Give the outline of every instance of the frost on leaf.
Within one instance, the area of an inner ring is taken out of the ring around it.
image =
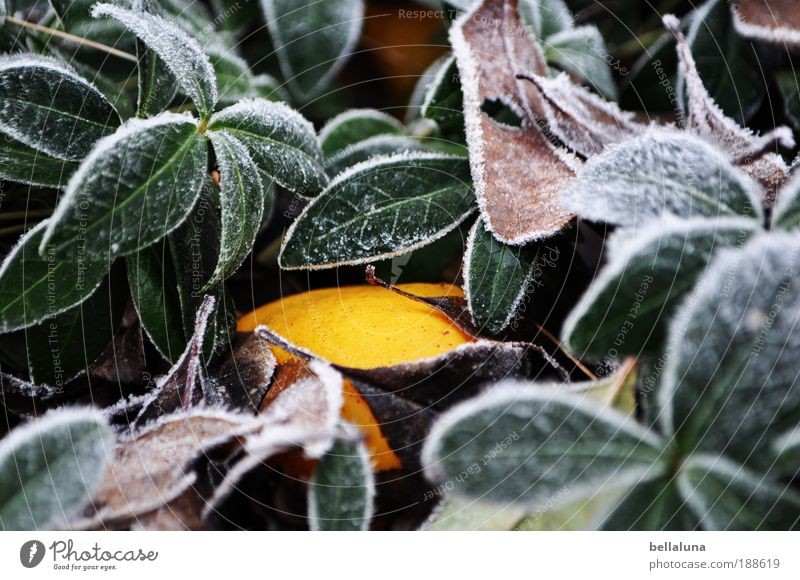
[[[79,161],[88,154],[97,140],[113,132],[120,125],[120,119],[114,108],[98,89],[63,63],[55,59],[35,54],[0,55],[0,132],[12,139],[55,158],[72,161]]]
[[[320,361],[312,360],[290,359],[283,362],[278,366],[269,390],[260,407],[261,418],[268,423],[278,425],[289,425],[320,434],[331,434],[336,427],[343,403],[343,380],[341,375],[330,366]],[[326,451],[327,443],[322,448],[312,447],[306,450],[310,455],[317,455]]]
[[[735,28],[742,36],[759,41],[792,48],[800,47],[800,13],[796,0],[738,0],[732,7]]]
[[[193,465],[194,461],[212,452],[212,448],[235,442],[236,438],[253,432],[260,426],[254,417],[205,410],[195,410],[166,415],[129,439],[119,444],[115,450],[96,497],[94,520],[108,524],[122,518],[139,518],[173,502],[196,483],[198,475]]]
[[[614,103],[606,101],[573,82],[565,72],[554,78],[543,75],[521,73],[517,76],[533,83],[543,96],[542,105],[549,130],[567,147],[585,159],[602,152],[607,145],[619,142],[644,131],[647,127],[634,121],[632,113],[624,112]]]
[[[796,234],[774,233],[754,238],[742,249],[721,252],[687,299],[686,308],[671,322],[669,350],[672,354],[665,367],[662,389],[658,391],[664,430],[673,434],[676,447],[686,453],[697,451],[722,453],[750,466],[769,469],[773,461],[769,448],[773,438],[797,424],[800,417],[800,387],[794,354],[800,346],[800,337],[796,331],[800,315],[800,297],[796,291],[800,278],[796,265],[800,250],[800,237]]]
[[[101,479],[112,445],[111,434],[101,416],[96,412],[86,409],[68,409],[46,415],[12,431],[0,444],[0,530],[42,530],[53,524],[66,525],[89,500]]]
[[[358,531],[368,529],[373,512],[374,480],[370,458],[364,445],[358,438],[358,432],[352,428],[347,430],[342,440],[336,442],[320,460],[309,483],[308,498],[309,525],[312,530],[343,530]]]
[[[775,151],[779,145],[789,148],[795,147],[791,130],[786,127],[780,127],[764,135],[756,135],[748,128],[742,127],[725,115],[707,91],[697,70],[694,58],[679,27],[679,23],[674,16],[666,16],[663,21],[676,37],[680,71],[685,80],[687,93],[685,125],[687,129],[720,149],[730,156],[731,160],[761,184],[766,193],[766,201],[770,204],[774,203],[776,192],[787,177],[789,171],[784,161]]]
[[[590,159],[562,195],[562,203],[586,219],[637,228],[653,219],[667,215],[685,217],[742,216],[761,219],[762,213],[757,184],[740,170],[730,164],[729,160],[706,142],[685,132],[653,128],[643,135],[609,147],[601,154]]]
[[[572,218],[572,214],[559,205],[558,194],[566,182],[574,176],[573,169],[577,162],[555,148],[537,125],[536,119],[542,117],[543,104],[537,89],[531,83],[515,78],[518,72],[529,71],[543,76],[547,74],[546,64],[540,49],[529,36],[519,17],[515,0],[486,0],[458,20],[451,29],[450,36],[462,81],[466,129],[472,176],[482,216],[491,232],[505,243],[519,244],[553,234],[563,228]],[[495,121],[481,109],[486,100],[500,102],[523,114],[522,127],[512,127]]]
[[[563,385],[536,384],[504,381],[482,395],[454,407],[441,416],[425,443],[422,460],[426,476],[434,483],[457,481],[453,494],[499,502],[512,502],[534,507],[545,505],[561,490],[569,487],[571,500],[613,488],[628,486],[655,478],[665,472],[664,442],[619,412],[609,410],[575,395],[564,394]],[[470,476],[456,479],[459,473],[469,469]],[[470,468],[476,461],[482,468],[476,471]],[[493,460],[480,463],[488,452]]]
[[[276,103],[261,99],[247,99],[229,107],[214,115],[209,125],[209,131],[224,130],[237,139],[245,146],[259,170],[289,190],[308,197],[316,196],[328,182],[322,166],[322,152],[313,127],[303,116],[283,103]]]
[[[689,458],[680,469],[677,478],[677,485],[690,509],[695,512],[704,530],[745,530],[749,531],[797,529],[800,524],[796,515],[800,509],[800,495],[787,484],[774,481],[743,466],[719,456],[698,454]]]
[[[176,23],[165,18],[137,10],[130,10],[110,4],[97,4],[92,9],[91,15],[96,18],[109,17],[120,22],[139,37],[144,43],[160,57],[175,77],[183,90],[192,100],[203,118],[208,118],[214,110],[218,98],[217,83],[214,69],[198,41],[191,37]]]
[[[339,174],[319,196],[314,199],[292,225],[284,238],[279,260],[282,267],[288,269],[304,269],[325,268],[346,264],[360,264],[405,253],[431,243],[454,229],[474,211],[474,200],[469,180],[469,167],[466,159],[445,154],[412,152],[385,157],[377,157],[358,164]]]
[[[198,406],[201,402],[216,403],[214,393],[205,392],[210,383],[206,381],[201,367],[203,344],[209,322],[215,311],[216,300],[208,295],[203,301],[197,313],[194,333],[184,352],[167,374],[161,378],[153,392],[149,394],[134,422],[134,426],[140,426],[166,413]]]
[[[131,119],[113,134],[100,140],[70,180],[45,232],[40,252],[45,253],[51,243],[55,255],[64,255],[77,239],[85,239],[84,250],[86,256],[93,259],[107,259],[131,253],[158,241],[181,224],[200,195],[204,181],[207,161],[207,147],[204,137],[198,133],[195,121],[191,116],[163,113],[148,120]]]

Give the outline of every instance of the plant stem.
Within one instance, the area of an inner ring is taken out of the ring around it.
[[[120,50],[91,40],[38,24],[30,22],[11,16],[5,16],[5,21],[12,24],[64,39],[92,48],[102,51],[119,58],[134,62],[138,62],[136,56]]]

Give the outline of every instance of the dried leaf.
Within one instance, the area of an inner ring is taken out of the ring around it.
[[[255,418],[207,410],[195,410],[190,412],[165,416],[131,439],[117,446],[96,499],[96,513],[91,517],[102,522],[126,518],[137,518],[160,507],[178,497],[196,482],[198,476],[192,465],[195,459],[202,456],[212,448],[232,442],[260,428],[261,424]]]
[[[253,335],[241,333],[235,336],[231,352],[215,371],[211,379],[224,386],[227,400],[225,406],[231,410],[236,409],[240,410],[249,409],[255,411],[259,408],[272,381],[276,368],[276,359],[269,346]]]
[[[791,48],[800,46],[800,11],[795,0],[738,0],[732,7],[735,28],[742,36],[756,40]]]
[[[556,149],[537,126],[536,116],[543,117],[543,102],[537,89],[531,84],[516,78],[517,72],[528,71],[544,76],[547,70],[543,55],[519,19],[516,0],[486,0],[458,19],[451,29],[450,38],[462,80],[466,129],[472,175],[482,216],[488,227],[497,238],[506,243],[519,244],[548,236],[562,229],[572,219],[573,215],[558,204],[558,194],[565,182],[572,178],[578,162],[566,153]],[[496,122],[481,109],[486,100],[498,101],[522,113],[522,127],[513,127]]]
[[[207,296],[198,310],[194,334],[182,355],[166,376],[160,379],[156,388],[144,403],[141,411],[134,422],[134,428],[139,427],[148,421],[183,408],[187,409],[197,405],[206,398],[203,381],[201,377],[201,360],[204,340],[207,326],[213,313],[216,301],[212,296]]]
[[[789,171],[781,156],[769,150],[775,150],[780,145],[789,148],[794,148],[794,140],[791,130],[786,127],[780,127],[764,135],[756,135],[748,128],[742,127],[725,115],[707,91],[699,74],[693,57],[679,26],[679,21],[673,16],[667,15],[664,19],[664,23],[676,36],[680,71],[685,80],[687,96],[686,125],[687,129],[727,153],[734,162],[760,183],[765,190],[767,202],[771,205],[774,201],[776,192],[787,178]]]
[[[572,151],[585,158],[600,153],[606,145],[619,142],[644,130],[645,126],[634,121],[632,113],[624,112],[614,103],[605,101],[588,90],[574,83],[567,74],[563,73],[554,78],[533,74],[522,73],[517,76],[533,83],[543,96],[543,107],[549,130]]]

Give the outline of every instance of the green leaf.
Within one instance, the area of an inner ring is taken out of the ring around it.
[[[113,444],[112,434],[99,413],[89,410],[73,409],[47,415],[13,431],[0,444],[0,530],[46,530],[49,525],[57,523],[77,514],[78,510],[88,501],[103,475]]]
[[[667,215],[673,215],[683,218],[725,216],[743,216],[762,220],[759,187],[710,145],[695,137],[669,130],[653,129],[643,135],[609,147],[602,153],[589,160],[561,196],[562,203],[585,219],[638,228],[649,220]]]
[[[790,179],[781,189],[778,193],[776,206],[773,213],[772,221],[773,227],[778,227],[783,229],[790,230],[800,227],[800,173]]]
[[[603,530],[624,531],[685,531],[698,529],[700,522],[686,503],[673,477],[669,476],[639,484],[628,490],[608,514],[603,518],[598,527]]]
[[[456,494],[498,502],[514,502],[534,507],[544,505],[567,489],[571,500],[660,477],[665,470],[664,442],[620,414],[564,393],[560,385],[523,384],[507,381],[476,398],[456,406],[442,415],[426,440],[422,455],[426,477]]]
[[[291,191],[308,196],[314,196],[326,186],[327,178],[322,167],[322,154],[312,125],[298,113],[283,103],[276,103],[261,99],[249,99],[225,109],[213,117],[208,129],[214,131],[225,129],[227,133],[237,138],[248,150],[258,169],[273,178],[282,186]]]
[[[463,269],[465,284],[464,288],[472,320],[476,327],[492,334],[498,334],[508,326],[516,313],[530,283],[535,263],[535,253],[522,246],[509,246],[497,240],[485,227],[483,220],[478,219],[469,234]]]
[[[230,347],[230,333],[233,320],[234,310],[222,284],[206,292],[203,290],[214,273],[219,259],[222,228],[219,209],[213,183],[206,179],[203,193],[188,217],[181,226],[169,235],[169,244],[176,279],[179,300],[183,321],[184,335],[188,341],[193,336],[198,312],[206,295],[215,297],[215,310],[210,319],[203,342],[203,353],[207,361],[215,353],[224,347]]]
[[[215,46],[208,49],[209,57],[215,72],[219,89],[219,105],[223,106],[232,105],[243,99],[262,96],[263,87],[258,85],[265,80],[272,80],[269,92],[278,89],[277,82],[265,75],[256,77],[252,74],[246,61],[240,57],[227,46]]]
[[[329,121],[322,129],[319,134],[319,139],[323,154],[327,158],[357,143],[378,135],[401,135],[404,131],[403,125],[393,117],[380,111],[372,109],[353,109],[338,115]]]
[[[207,145],[190,116],[163,113],[148,120],[131,119],[115,134],[100,141],[71,179],[45,233],[42,247],[52,243],[58,256],[77,239],[85,239],[87,257],[104,258],[128,254],[144,248],[162,238],[181,223],[195,203],[206,177]]]
[[[348,59],[358,40],[364,15],[364,0],[327,0],[323,2],[316,0],[261,0],[267,24],[277,55],[282,74],[290,89],[301,101],[307,101],[318,95],[331,81]]]
[[[460,79],[460,74],[454,56],[449,56],[441,64],[426,90],[420,111],[422,117],[436,122],[440,130],[446,135],[452,135],[453,139],[463,143],[465,137],[463,106],[463,96]]]
[[[45,384],[59,388],[85,370],[100,357],[112,341],[122,319],[127,293],[111,287],[107,278],[92,295],[79,305],[63,313],[45,320],[41,323],[16,333],[29,346],[26,350],[30,380],[36,384]]]
[[[62,313],[79,304],[96,290],[110,268],[109,261],[93,261],[86,258],[82,241],[73,245],[58,258],[53,248],[47,244],[41,246],[47,222],[42,222],[22,237],[0,267],[0,332],[7,332],[36,324],[52,316]],[[41,255],[40,248],[44,251]]]
[[[138,88],[137,107],[137,116],[143,118],[156,115],[164,111],[176,96],[178,89],[178,82],[165,62],[152,50],[148,49],[147,44],[137,37],[136,44],[136,50],[139,61],[137,69]],[[140,0],[143,9],[149,12],[157,13],[160,8],[159,4],[154,0]]]
[[[317,531],[358,531],[368,529],[373,510],[374,485],[371,460],[362,442],[337,441],[318,462],[308,488],[308,505],[310,529]]]
[[[724,0],[709,0],[687,16],[688,24],[686,39],[690,50],[695,59],[698,71],[708,92],[727,116],[735,120],[739,125],[746,126],[748,121],[758,110],[765,96],[763,62],[753,44],[739,35],[734,28],[730,4]],[[677,92],[683,99],[685,93],[685,83],[679,68]]]
[[[670,219],[636,234],[623,229],[616,232],[610,239],[608,247],[609,262],[581,299],[565,322],[562,333],[564,343],[576,356],[600,359],[660,353],[666,339],[668,322],[720,248],[741,246],[761,226],[757,221],[738,218],[712,219],[698,218],[681,221]]]
[[[268,193],[264,191],[257,167],[243,144],[225,131],[221,130],[208,133],[213,146],[220,172],[221,236],[219,258],[212,276],[206,284],[207,288],[225,280],[237,270],[252,249],[261,225],[265,204],[264,197]]]
[[[537,39],[544,40],[556,34],[573,28],[572,14],[563,0],[520,0],[519,5],[520,14],[523,22]]]
[[[617,88],[607,60],[609,54],[600,31],[594,26],[584,26],[573,29],[566,30],[548,38],[543,47],[546,60],[561,69],[586,81],[589,86],[609,100],[616,100],[618,96]]]
[[[66,184],[69,177],[77,169],[78,163],[57,159],[30,147],[3,134],[0,134],[0,179],[47,187],[59,188]]]
[[[134,254],[129,255],[126,259],[128,278],[132,300],[143,328],[159,352],[167,361],[175,363],[185,349],[187,341],[183,325],[183,319],[177,282],[167,238]]]
[[[96,4],[92,10],[92,16],[96,18],[109,17],[121,22],[161,58],[177,80],[184,92],[189,96],[196,106],[202,119],[208,119],[213,112],[217,101],[217,87],[214,69],[199,43],[175,23],[159,16],[140,11],[130,10],[109,4]]]
[[[754,473],[742,466],[718,456],[699,455],[689,458],[682,466],[678,475],[678,486],[690,507],[698,516],[704,529],[711,530],[777,530],[781,531],[797,529],[800,525],[800,495],[787,484],[772,482],[762,475]]]
[[[721,252],[672,323],[662,386],[658,392],[663,429],[674,437],[677,448],[686,453],[698,450],[722,453],[743,463],[768,468],[772,462],[769,447],[774,436],[800,422],[800,393],[795,356],[799,336],[796,330],[800,313],[800,295],[795,291],[800,279],[795,259],[800,253],[800,235],[772,234],[755,237],[742,250]]]
[[[113,132],[120,122],[119,117],[111,104],[94,86],[68,68],[62,62],[43,56],[30,54],[0,55],[0,132],[28,146],[60,159],[79,161],[87,155],[97,140]]]
[[[322,268],[348,264],[360,264],[387,258],[413,250],[435,241],[456,227],[475,210],[468,159],[433,153],[413,153],[379,158],[356,165],[338,176],[323,193],[309,204],[286,233],[278,262],[285,268]]]
[[[402,136],[386,135],[377,135],[354,144],[334,154],[325,161],[325,169],[329,175],[334,176],[357,164],[379,156],[383,156],[418,151],[427,151],[428,149],[423,143],[414,138]]]
[[[800,427],[797,427],[775,439],[772,446],[778,464],[784,473],[791,477],[797,477],[800,473]]]

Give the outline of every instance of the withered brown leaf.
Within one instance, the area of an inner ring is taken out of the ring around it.
[[[538,127],[537,117],[541,118],[544,109],[538,89],[531,84],[516,78],[518,71],[529,71],[545,76],[547,69],[541,50],[529,35],[519,16],[517,0],[485,0],[456,20],[450,31],[450,38],[462,82],[465,122],[472,176],[479,205],[484,221],[497,238],[509,244],[520,244],[549,236],[560,231],[574,216],[559,205],[558,194],[566,181],[572,178],[580,162],[568,153],[555,147]],[[486,100],[500,102],[521,113],[522,126],[514,127],[496,122],[482,108]]]
[[[737,0],[731,7],[734,18],[734,27],[742,36],[759,41],[783,46],[794,47],[800,46],[800,9],[796,0]]]
[[[791,130],[786,127],[779,127],[764,135],[756,135],[750,129],[741,126],[725,115],[709,94],[698,72],[690,49],[681,31],[677,18],[669,15],[664,17],[664,23],[676,37],[680,72],[685,80],[687,94],[685,128],[728,154],[733,162],[762,185],[765,191],[765,202],[770,205],[774,202],[776,192],[787,179],[789,170],[782,158],[774,150],[780,145],[790,148],[794,147],[794,140]]]

